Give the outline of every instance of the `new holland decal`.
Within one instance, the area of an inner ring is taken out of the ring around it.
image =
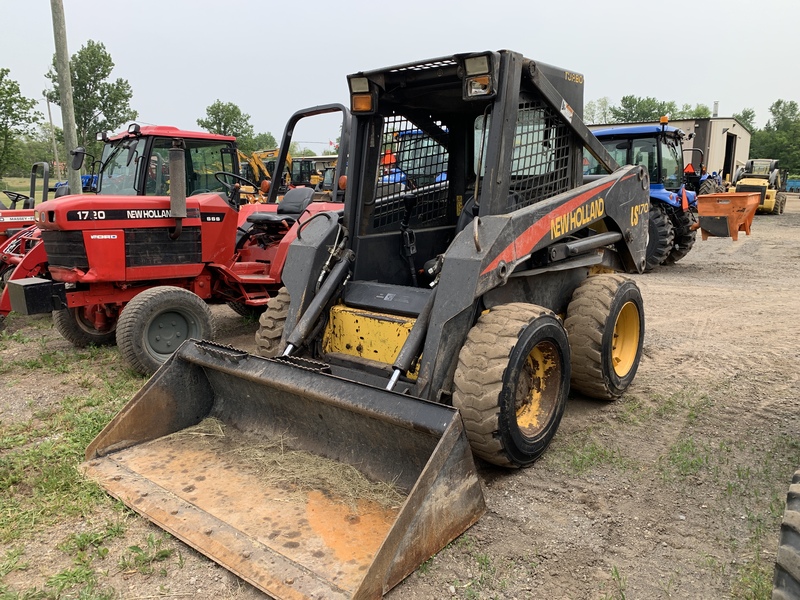
[[[86,221],[103,220],[108,221],[131,220],[145,220],[166,219],[171,218],[171,213],[169,209],[101,209],[99,210],[71,210],[67,212],[67,221]],[[187,218],[198,218],[201,214],[198,208],[187,208]]]
[[[550,220],[550,237],[554,240],[564,235],[577,230],[604,216],[605,216],[604,198],[600,197],[569,212],[555,217]]]

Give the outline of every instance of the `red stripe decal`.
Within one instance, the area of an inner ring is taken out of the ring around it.
[[[551,221],[576,209],[589,199],[601,193],[614,185],[619,180],[615,180],[593,188],[581,194],[559,206],[536,222],[523,232],[488,265],[481,274],[482,276],[497,268],[500,262],[511,263],[519,257],[528,255],[550,230]]]

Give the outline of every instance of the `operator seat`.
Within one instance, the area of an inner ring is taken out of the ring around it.
[[[278,224],[285,221],[290,226],[295,222],[311,203],[313,200],[314,189],[310,187],[301,187],[288,190],[284,196],[283,200],[279,203],[276,212],[256,212],[247,217],[247,222],[258,225],[274,224]]]

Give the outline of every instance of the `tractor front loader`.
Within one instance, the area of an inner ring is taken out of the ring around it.
[[[349,76],[352,125],[348,151],[339,155],[347,171],[344,213],[322,212],[302,222],[287,257],[282,290],[268,302],[257,340],[262,357],[206,341],[187,340],[88,447],[83,471],[123,502],[275,598],[378,598],[481,517],[486,508],[472,455],[508,468],[528,466],[542,454],[558,429],[570,387],[596,398],[615,399],[630,386],[640,361],[644,328],[643,303],[636,283],[618,272],[641,272],[645,265],[649,179],[642,167],[618,167],[581,121],[584,77],[505,50],[443,57]],[[382,181],[381,160],[402,137],[401,130],[428,137],[403,158],[404,186]],[[610,175],[582,187],[582,147],[609,167]],[[278,163],[283,165],[293,129],[287,127]],[[370,485],[384,490],[378,495],[366,491]]]

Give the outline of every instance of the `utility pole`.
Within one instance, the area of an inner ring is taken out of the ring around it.
[[[61,169],[59,160],[56,140],[55,135],[55,130],[54,126],[50,106],[50,102],[45,95],[45,100],[47,107],[48,116],[50,127],[51,139],[53,147],[54,157],[54,169],[57,181],[61,179]]]
[[[60,96],[63,127],[66,146],[68,151],[74,150],[78,145],[71,84],[71,77],[67,44],[65,19],[62,0],[50,0],[55,44],[56,54],[56,66],[58,77]],[[67,159],[67,178],[71,194],[82,194],[82,188],[80,172],[71,168],[71,161]]]

